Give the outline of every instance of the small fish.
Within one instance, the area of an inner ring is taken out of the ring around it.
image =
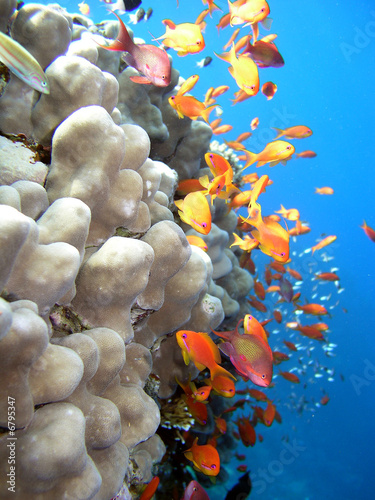
[[[207,493],[204,489],[197,481],[193,480],[187,485],[187,486],[185,490],[183,499],[181,500],[210,500],[209,497]]]
[[[259,32],[258,23],[261,22],[263,27],[270,30],[272,19],[266,19],[270,12],[269,4],[264,0],[238,0],[232,3],[228,0],[228,3],[230,15],[230,22],[231,26],[242,24],[245,26],[251,25],[253,32],[253,41],[256,42],[258,37]]]
[[[249,418],[243,418],[245,417],[237,419],[237,424],[240,437],[242,442],[245,447],[254,446],[256,442],[256,433],[254,428],[251,423],[250,424]]]
[[[212,12],[214,12],[216,10],[222,11],[221,10],[213,1],[214,0],[202,0],[203,4],[204,5],[208,5],[208,10],[211,17],[212,17]]]
[[[293,221],[295,221],[299,219],[300,217],[299,211],[298,210],[293,208],[291,209],[287,209],[282,205],[281,204],[281,209],[277,211],[274,212],[278,214],[279,214],[286,219]]]
[[[206,475],[211,476],[217,476],[220,471],[220,458],[218,453],[216,449],[211,445],[197,445],[198,437],[196,437],[192,446],[192,447],[185,451],[184,454],[187,459],[193,462],[195,468],[199,471]]]
[[[364,221],[361,227],[364,231],[365,233],[371,241],[375,242],[375,230],[371,228],[371,227],[366,224],[366,221]]]
[[[329,245],[334,242],[337,238],[337,236],[333,235],[326,237],[317,244],[315,246],[311,247],[312,254],[314,254],[314,252],[323,248]]]
[[[340,279],[338,275],[334,273],[330,272],[325,272],[327,273],[320,273],[315,275],[315,279],[326,281],[339,281]]]
[[[135,24],[137,24],[144,19],[145,15],[145,12],[143,8],[141,7],[133,14],[129,14],[129,19],[130,23]]]
[[[206,56],[206,57],[197,62],[196,65],[201,68],[208,66],[212,61],[213,60],[212,57],[208,56]]]
[[[207,333],[184,330],[181,330],[176,333],[177,342],[181,349],[184,360],[187,366],[191,360],[200,371],[206,368],[210,369],[210,376],[211,380],[220,375],[235,378],[232,374],[220,366],[221,358],[219,350]]]
[[[186,237],[190,245],[192,245],[196,246],[206,252],[207,252],[208,248],[208,247],[205,241],[200,237],[193,235],[187,235]]]
[[[207,379],[206,378],[205,383],[211,385],[213,390],[218,394],[222,396],[222,397],[231,398],[236,394],[235,385],[233,380],[224,375],[216,375],[213,380]]]
[[[279,375],[280,375],[285,379],[293,383],[300,383],[300,380],[298,376],[293,373],[288,372],[284,371],[279,371]]]
[[[42,93],[47,94],[50,92],[48,80],[39,63],[22,45],[10,37],[1,32],[0,33],[0,60],[11,72],[28,85],[34,89]]]
[[[202,102],[198,100],[192,96],[180,95],[175,95],[168,98],[169,103],[178,114],[179,118],[188,117],[192,120],[196,120],[198,117],[202,117],[208,124],[209,115],[213,109],[217,106],[216,104],[208,107]]]
[[[247,465],[245,464],[240,464],[236,469],[240,472],[246,472],[247,470]]]
[[[100,0],[102,1],[107,5],[107,9],[108,9],[113,12],[117,10],[120,14],[124,14],[126,12],[132,11],[139,7],[139,6],[142,2],[142,0],[118,0],[113,2],[112,0]]]
[[[179,208],[178,213],[182,221],[188,224],[199,233],[204,234],[208,234],[211,229],[211,214],[208,202],[206,198],[201,191],[198,191],[187,194],[183,200],[175,200],[175,205]]]
[[[251,45],[250,40],[247,40],[247,44],[243,52],[249,54],[254,61],[260,68],[271,67],[281,67],[285,65],[284,60],[274,43],[266,42],[264,38],[252,44]]]
[[[79,11],[84,15],[89,16],[90,14],[90,8],[88,4],[86,2],[82,1],[82,2],[78,4]]]
[[[328,314],[328,313],[325,307],[319,304],[311,303],[308,304],[296,306],[298,310],[302,310],[305,314],[318,315],[324,315]]]
[[[292,284],[286,279],[282,276],[279,281],[280,290],[280,294],[285,301],[289,303],[292,302],[293,298],[293,293],[294,293]]]
[[[148,8],[145,14],[144,19],[146,21],[148,21],[152,15],[153,14],[153,10],[150,6],[150,8]]]
[[[269,82],[264,83],[261,88],[261,92],[267,97],[267,100],[271,100],[274,96],[277,90],[277,85],[270,81],[267,81]]]
[[[251,130],[255,130],[258,127],[259,123],[259,119],[260,118],[256,117],[251,121]]]
[[[309,150],[305,150],[300,153],[296,154],[296,158],[314,158],[318,155],[313,151]]]
[[[151,84],[162,87],[169,85],[171,78],[171,68],[169,59],[167,53],[162,49],[153,45],[143,44],[135,44],[130,37],[125,25],[119,16],[114,12],[112,13],[118,18],[120,25],[119,33],[117,39],[107,46],[99,46],[107,50],[128,52],[123,58],[126,63],[140,72],[144,76],[131,76],[130,78],[133,82],[143,84]]]
[[[274,140],[278,139],[283,136],[288,139],[299,139],[306,138],[312,135],[312,133],[313,133],[311,129],[305,126],[301,125],[297,126],[295,126],[287,128],[283,130],[275,127],[273,127],[275,131],[276,129],[277,135]]]

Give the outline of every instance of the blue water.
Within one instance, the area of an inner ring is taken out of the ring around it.
[[[313,500],[332,500],[373,499],[375,483],[373,468],[375,461],[374,443],[375,385],[375,347],[373,326],[375,313],[375,244],[368,239],[359,227],[364,220],[375,229],[374,190],[375,101],[374,96],[375,62],[375,7],[372,1],[303,2],[295,0],[280,1],[270,0],[273,33],[278,33],[276,44],[286,63],[284,67],[260,69],[261,84],[271,79],[279,86],[275,96],[270,102],[261,94],[232,107],[230,99],[238,88],[227,70],[228,64],[214,56],[213,51],[220,52],[234,29],[229,27],[218,34],[216,27],[222,13],[215,12],[212,19],[208,17],[205,34],[206,48],[202,53],[181,58],[173,53],[173,64],[184,78],[198,72],[200,79],[192,94],[201,101],[208,87],[223,84],[230,85],[230,90],[218,99],[224,111],[222,122],[232,124],[233,130],[217,139],[234,140],[239,133],[250,130],[250,121],[257,115],[260,120],[259,128],[245,144],[248,149],[259,152],[275,135],[270,126],[282,128],[302,124],[309,126],[314,132],[310,138],[293,142],[297,150],[312,149],[318,153],[316,159],[294,160],[271,169],[265,165],[259,172],[268,174],[274,182],[262,201],[265,212],[279,210],[281,202],[287,208],[296,207],[312,229],[311,233],[298,239],[290,248],[297,253],[291,266],[306,270],[312,254],[297,255],[314,244],[323,233],[337,235],[337,241],[324,253],[335,258],[327,263],[321,261],[322,250],[313,260],[313,272],[337,266],[343,293],[338,294],[334,283],[318,286],[319,297],[332,291],[333,297],[328,304],[340,303],[331,311],[329,341],[338,345],[334,357],[326,357],[319,342],[311,356],[329,369],[335,368],[334,382],[327,382],[327,376],[315,380],[312,373],[300,378],[308,384],[305,390],[277,377],[274,395],[284,423],[260,429],[265,441],[249,449],[239,447],[239,452],[247,453],[247,462],[253,474],[252,499]],[[152,18],[133,27],[134,33],[148,42],[166,32],[161,20],[169,17],[176,23],[194,21],[203,8],[201,0],[180,0],[178,9],[175,0],[148,1],[142,5],[154,9]],[[310,404],[300,415],[294,407],[287,408],[291,393],[319,401],[323,389],[330,395],[328,406],[317,408]],[[102,3],[89,1],[93,20],[111,19]],[[237,461],[223,466],[232,474],[225,487],[230,488],[241,474],[236,471]],[[334,196],[321,196],[314,194],[315,187],[328,186],[335,188]],[[212,65],[201,69],[195,64],[205,56],[213,56]],[[271,348],[281,347],[281,337],[270,335]],[[298,365],[295,358],[280,366],[287,371]],[[311,297],[313,285],[310,280],[303,290],[307,298]],[[69,11],[78,10],[75,2],[63,2]],[[259,269],[269,260],[259,256],[257,262]],[[215,491],[224,498],[225,491],[222,485]],[[227,12],[227,3],[217,0],[219,6]],[[285,446],[293,447],[286,460]],[[285,444],[285,436],[289,436],[289,445]],[[308,338],[301,341],[309,346]]]

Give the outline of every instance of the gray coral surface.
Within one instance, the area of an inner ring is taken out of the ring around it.
[[[180,120],[167,101],[179,79],[178,71],[173,67],[171,86],[162,88],[137,84],[128,79],[137,70],[121,67],[119,53],[106,51],[93,41],[94,25],[82,15],[77,25],[72,15],[56,4],[47,6],[34,3],[23,6],[13,20],[10,35],[31,52],[45,70],[50,84],[50,94],[41,95],[12,74],[0,101],[0,131],[9,137],[0,137],[0,368],[2,382],[0,391],[0,474],[3,479],[9,473],[8,438],[17,438],[17,487],[14,493],[3,480],[0,484],[0,498],[47,500],[52,498],[110,500],[121,490],[122,498],[130,498],[128,488],[150,481],[166,450],[157,432],[160,421],[160,400],[172,396],[176,388],[175,376],[182,380],[198,375],[195,367],[185,365],[174,335],[180,328],[208,332],[238,313],[252,284],[251,276],[239,267],[236,255],[227,246],[236,218],[229,215],[227,224],[213,214],[213,230],[204,237],[208,253],[190,245],[185,235],[195,233],[174,216],[173,199],[178,180],[199,176],[203,156],[208,150],[212,132],[204,121]],[[0,27],[4,32],[17,2],[0,0]],[[40,162],[29,145],[33,140],[52,156],[50,162]],[[152,373],[160,382],[154,394],[147,390]],[[105,35],[115,37],[115,23],[105,24]],[[9,401],[15,401],[15,417],[9,420]],[[29,144],[15,141],[16,134],[26,134]],[[7,434],[11,424],[15,434]]]

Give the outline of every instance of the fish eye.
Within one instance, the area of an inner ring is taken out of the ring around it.
[[[198,44],[196,45],[200,45],[201,43],[201,41],[199,39],[196,43]]]
[[[188,335],[184,334],[183,333],[182,338],[186,339],[184,338],[187,338],[187,336]]]
[[[165,75],[162,75],[161,77],[164,81],[165,79]]]
[[[229,392],[232,393],[233,391],[233,389],[229,389]]]
[[[175,101],[173,100],[175,100],[175,96],[171,96],[171,100]]]
[[[207,226],[207,225],[204,221],[202,224],[203,229],[204,228],[208,227]]]
[[[291,146],[287,146],[287,148],[285,149],[290,150],[291,148]]]
[[[203,396],[205,393],[203,390],[200,394]]]
[[[211,469],[216,469],[216,465],[214,464],[212,464],[211,467]]]
[[[42,87],[47,87],[47,82],[46,81],[42,81],[41,83]]]
[[[261,378],[264,379],[266,378],[266,375],[264,374],[263,373]]]
[[[254,90],[255,89],[255,85],[253,85],[249,88],[252,90]]]

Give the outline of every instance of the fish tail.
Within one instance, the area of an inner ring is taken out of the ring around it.
[[[206,122],[207,123],[209,123],[209,116],[212,110],[216,107],[217,107],[217,104],[216,104],[206,108],[205,108],[201,115],[202,117]]]
[[[284,130],[280,129],[281,128],[272,127],[277,133],[278,135],[272,140],[275,140],[279,138],[284,135]]]
[[[119,31],[117,38],[114,42],[105,48],[109,50],[118,51],[125,51],[130,53],[134,50],[135,45],[129,34],[125,25],[120,17],[116,13],[112,11],[112,12],[117,18],[120,24]]]
[[[258,156],[256,153],[253,153],[245,149],[244,148],[243,152],[245,155],[246,159],[246,163],[242,170],[244,170],[255,163],[256,163]]]
[[[231,373],[219,365],[217,363],[214,368],[211,369],[210,375],[211,375],[210,379],[213,380],[214,380],[215,377],[220,376],[224,376],[228,378],[229,377],[235,380],[237,380]]]

